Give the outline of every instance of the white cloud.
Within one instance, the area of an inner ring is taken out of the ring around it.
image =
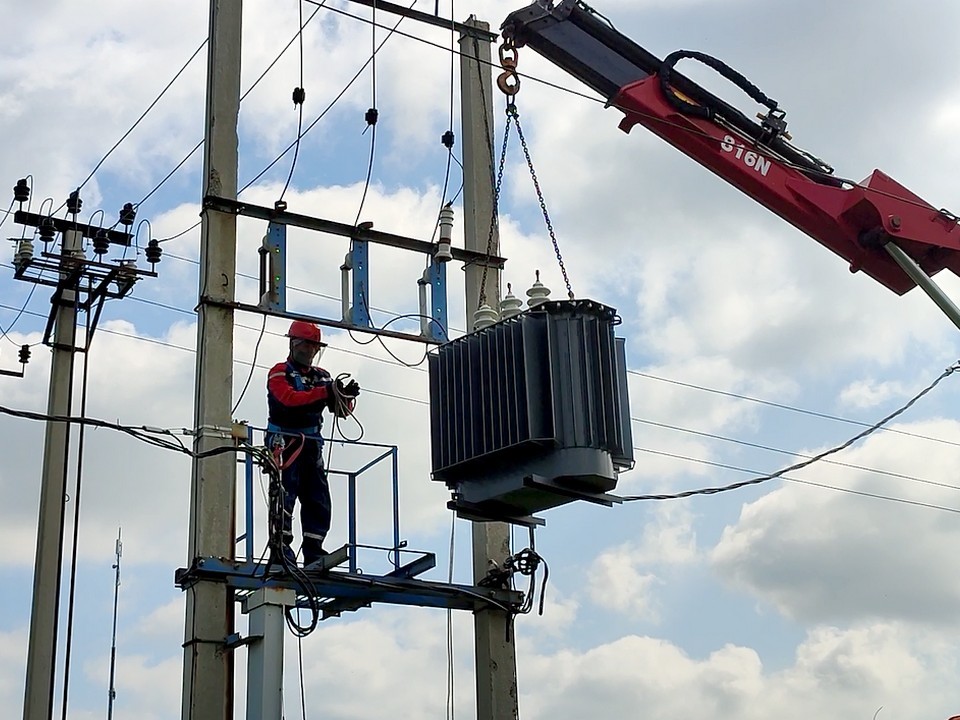
[[[945,716],[956,709],[957,698],[950,679],[958,658],[950,642],[932,635],[911,635],[895,625],[877,625],[850,630],[822,627],[811,630],[799,648],[793,665],[780,671],[766,670],[754,650],[729,644],[702,658],[691,658],[670,643],[655,638],[630,636],[578,653],[566,651],[547,656],[523,658],[521,711],[528,717],[562,720],[586,717],[631,717],[642,707],[644,716],[657,720],[703,714],[721,720],[758,720],[775,716],[791,720],[813,717],[870,717],[882,705],[886,714],[907,720]]]
[[[954,605],[960,592],[948,572],[957,538],[951,513],[788,485],[747,504],[711,552],[705,545],[736,496],[715,499],[717,511],[693,516],[666,505],[640,533],[623,512],[593,531],[557,538],[551,569],[561,583],[572,563],[592,558],[589,589],[547,588],[547,616],[519,619],[521,708],[525,717],[548,718],[710,715],[719,719],[866,717],[941,718],[957,711]],[[618,113],[526,79],[517,104],[574,290],[619,308],[633,368],[700,387],[817,407],[865,407],[894,398],[913,383],[919,367],[953,360],[959,343],[937,309],[917,290],[900,299],[845,269],[844,263],[641,128],[626,136],[617,129]],[[838,3],[786,8],[747,0],[673,3],[612,1],[600,10],[628,35],[660,55],[680,46],[705,49],[743,72],[787,107],[796,140],[855,178],[879,165],[938,207],[955,205],[948,191],[959,157],[949,140],[956,96],[955,4]],[[207,32],[205,4],[174,2],[155,9],[101,0],[89,3],[33,3],[0,29],[0,128],[10,140],[0,148],[6,183],[32,172],[36,199],[64,197],[147,105]],[[190,462],[104,429],[88,431],[80,559],[103,561],[122,523],[128,568],[123,590],[153,602],[124,601],[122,619],[142,628],[124,649],[118,712],[165,720],[179,715],[183,599],[150,594],[185,558]],[[199,229],[167,244],[159,278],[139,283],[134,297],[180,307],[187,315],[135,302],[109,304],[91,355],[89,415],[136,424],[191,426],[194,355],[162,344],[194,347],[198,267],[171,256],[197,257]],[[445,625],[442,612],[378,609],[323,625],[304,645],[308,702],[332,717],[378,717],[397,705],[411,718],[438,717],[444,703]],[[398,35],[378,59],[380,124],[374,175],[363,213],[377,228],[427,239],[437,213],[445,154],[437,139],[448,124],[449,56]],[[446,524],[446,488],[429,480],[425,406],[374,394],[373,390],[426,399],[425,374],[340,351],[386,356],[376,345],[361,348],[333,330],[325,365],[359,378],[366,439],[400,446],[402,536],[436,545]],[[204,51],[192,67],[83,191],[88,211],[102,203],[108,213],[149,191],[201,137]],[[369,147],[362,116],[371,101],[369,70],[304,141],[288,199],[292,210],[352,223],[360,200]],[[818,447],[824,430],[771,418],[769,408],[699,389],[631,375],[634,417],[771,445]],[[22,608],[30,588],[20,582],[33,557],[42,424],[3,419],[5,462],[0,471],[0,571],[18,580],[11,602]],[[773,606],[792,621],[771,643],[784,658],[802,633],[795,660],[776,667],[758,649],[731,643],[694,655],[673,630],[683,622],[663,599],[682,573],[705,588],[690,604],[720,635],[742,631],[724,612],[718,580],[740,589],[743,605]],[[538,267],[557,298],[564,288],[524,161],[513,144],[501,199],[503,252],[511,258],[504,277],[521,296]],[[300,80],[296,45],[245,102],[241,112],[242,182],[293,140],[297,120],[289,92]],[[322,11],[304,35],[308,122],[368,56],[370,26]],[[290,280],[297,309],[338,318],[337,296],[345,240],[291,231]],[[954,449],[883,433],[839,459],[954,485]],[[243,87],[252,82],[294,31],[296,6],[246,2]],[[197,221],[199,154],[142,209],[158,238],[176,234]],[[955,490],[825,465],[801,478],[956,508]],[[422,259],[379,251],[371,260],[378,307],[413,311]],[[716,470],[644,453],[620,490],[716,482]],[[26,631],[22,611],[0,629],[0,702],[19,707]],[[733,455],[705,437],[637,424],[634,444],[710,462]],[[284,356],[283,322],[270,320],[239,415],[259,424],[264,416],[263,369]],[[24,380],[0,378],[2,405],[43,411],[50,354],[38,347]],[[362,529],[378,539],[389,531],[388,479],[371,473],[361,501]],[[471,616],[456,615],[458,712],[473,712]],[[233,392],[238,397],[259,333],[259,318],[238,319]],[[39,288],[17,327],[13,342],[38,342],[49,294]],[[255,275],[262,222],[240,222],[239,272]],[[577,82],[524,48],[520,70],[573,88]],[[290,156],[244,197],[269,206],[279,194]],[[623,635],[621,615],[661,619],[664,638]],[[456,8],[498,22],[524,2],[491,0]],[[103,687],[104,658],[94,656],[73,679],[92,695]],[[6,277],[1,327],[7,327],[29,290]],[[463,328],[462,274],[450,272],[451,324]],[[903,426],[922,433],[959,437],[952,419]],[[288,659],[288,707],[297,707],[296,658]],[[360,456],[336,445],[333,464],[358,463]],[[79,718],[100,717],[99,704],[70,709]],[[837,67],[856,68],[854,82],[834,82]],[[346,535],[342,493],[333,535]],[[239,295],[254,298],[256,281],[240,278]],[[9,367],[14,347],[4,344],[0,367]],[[960,292],[960,282],[939,277],[949,294]],[[497,97],[494,118],[502,128],[502,98]],[[446,44],[447,32],[430,30],[429,37]],[[112,333],[148,335],[150,344]],[[389,347],[415,360],[419,351]]]
[[[595,604],[603,608],[615,610],[635,618],[641,618],[655,621],[659,617],[653,592],[659,581],[654,573],[644,572],[638,568],[639,564],[633,556],[632,546],[626,545],[604,552],[595,559],[588,576],[589,581],[588,594]]]
[[[806,621],[849,622],[862,617],[954,624],[952,608],[960,597],[960,582],[943,571],[958,533],[950,513],[940,509],[907,505],[799,485],[789,484],[743,506],[737,523],[727,527],[712,554],[713,566],[725,580],[775,605],[784,615]],[[814,465],[794,477],[861,492],[952,508],[957,508],[956,476],[957,447],[884,432],[845,454],[839,460],[941,484],[924,484],[903,478],[878,475],[853,468],[841,470]],[[957,438],[960,427],[954,421],[940,420],[893,426],[923,436]]]
[[[906,397],[908,393],[901,383],[896,381],[884,381],[878,382],[871,380],[857,380],[841,390],[839,399],[841,404],[855,408],[869,408],[874,407],[893,398]]]

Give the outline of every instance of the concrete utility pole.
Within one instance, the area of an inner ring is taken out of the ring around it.
[[[70,425],[64,422],[48,421],[46,425],[42,472],[36,555],[23,713],[24,720],[47,720],[52,719],[56,662],[67,465]],[[56,313],[47,414],[53,416],[69,416],[71,411],[77,312],[75,290],[64,290]],[[75,230],[63,234],[61,266],[64,277],[72,261],[69,255],[82,249],[82,235]]]
[[[461,104],[464,175],[464,224],[466,249],[486,252],[494,200],[493,105],[490,43],[463,35],[460,40],[461,60]],[[478,720],[515,720],[518,716],[518,698],[515,643],[510,614],[496,609],[485,609],[475,613],[475,653]],[[473,524],[473,563],[475,583],[485,577],[493,560],[500,564],[510,553],[509,524],[477,522]],[[477,307],[483,273],[483,267],[468,265],[465,270],[467,330],[473,331],[473,313]],[[490,267],[486,273],[485,298],[490,307],[499,308],[499,271]],[[499,255],[499,237],[495,230],[490,253]],[[488,31],[489,24],[471,19],[466,23]]]
[[[205,209],[202,216],[195,411],[196,451],[203,452],[230,442],[234,319],[232,308],[207,303],[207,299],[227,304],[235,300],[236,240],[236,219],[234,215]],[[200,581],[186,591],[186,598],[182,718],[186,720],[233,720],[233,654],[225,649],[224,642],[233,629],[235,607],[232,591],[220,582]],[[204,158],[203,193],[236,200],[237,189],[238,145],[237,128],[240,88],[242,0],[211,0]],[[194,461],[192,473],[188,562],[199,556],[234,557],[236,457],[228,453]]]

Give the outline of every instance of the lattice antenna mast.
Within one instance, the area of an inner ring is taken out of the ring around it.
[[[121,532],[122,528],[118,528],[118,536],[116,541],[115,552],[116,561],[113,567],[115,571],[115,586],[112,625],[111,650],[109,679],[108,706],[107,720],[112,720],[113,714],[113,707],[116,696],[115,683],[116,649],[118,606],[119,591],[121,582],[121,563],[122,549]]]

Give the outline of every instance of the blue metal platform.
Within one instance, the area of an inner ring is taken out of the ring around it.
[[[347,543],[327,556],[325,566],[304,571],[317,594],[323,619],[370,606],[373,602],[477,611],[489,607],[510,611],[523,605],[523,593],[513,590],[425,581],[416,577],[436,567],[436,557],[433,553],[409,549],[401,536],[399,510],[398,446],[337,439],[334,443],[354,448],[354,454],[367,454],[371,459],[361,461],[354,470],[328,469],[328,477],[346,477],[347,495]],[[183,590],[200,581],[222,582],[235,590],[236,601],[263,587],[291,589],[301,593],[301,584],[289,575],[270,572],[264,550],[257,550],[254,510],[257,470],[251,456],[246,455],[242,480],[244,531],[236,538],[237,552],[235,558],[196,557],[190,567],[177,569],[175,583]],[[358,519],[358,484],[363,475],[386,465],[389,469],[392,547],[361,542]],[[378,575],[364,572],[359,563],[360,553],[372,553],[374,557],[388,558],[386,569]],[[250,444],[262,443],[264,428],[247,427]],[[298,606],[308,606],[308,598],[298,594]],[[264,525],[261,546],[266,546],[266,529]],[[331,438],[322,438],[325,444],[331,442]]]

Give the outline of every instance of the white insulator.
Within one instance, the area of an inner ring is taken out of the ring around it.
[[[534,307],[547,301],[552,291],[540,282],[539,270],[537,270],[535,282],[526,292],[528,299],[527,303],[530,308]]]
[[[446,204],[440,212],[439,225],[439,238],[437,250],[435,254],[435,259],[439,262],[449,262],[452,258],[451,249],[453,222],[454,224],[454,212],[451,204]]]
[[[508,294],[501,300],[500,307],[501,318],[505,319],[516,316],[522,311],[523,301],[515,296],[512,292],[511,284],[507,284]]]
[[[76,259],[83,259],[85,255],[85,241],[81,232],[77,230],[68,230],[63,233],[62,246],[63,256]]]
[[[18,241],[17,249],[15,255],[15,263],[19,265],[25,264],[34,258],[34,245],[31,239],[23,238]]]
[[[499,319],[498,311],[485,303],[474,313],[474,330],[479,330],[490,326],[496,323]]]

